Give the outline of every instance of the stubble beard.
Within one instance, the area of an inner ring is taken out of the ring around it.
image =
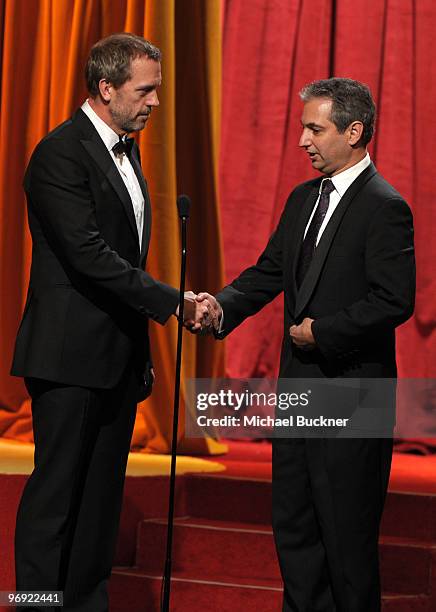
[[[127,133],[138,131],[142,130],[145,126],[145,122],[140,122],[138,117],[132,118],[129,112],[125,110],[117,108],[110,108],[110,112],[114,123],[118,128]]]

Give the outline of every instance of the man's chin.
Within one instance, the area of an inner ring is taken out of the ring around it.
[[[324,164],[319,160],[311,160],[312,168],[320,172],[324,172]]]
[[[145,125],[149,118],[149,115],[140,115],[136,120],[135,122],[137,126],[142,126],[140,127],[136,127],[136,129],[142,129]]]
[[[145,119],[137,120],[133,123],[124,126],[123,129],[125,132],[129,133],[133,132],[140,131],[145,127],[148,117],[147,118],[143,117]]]
[[[138,122],[138,127],[136,127],[136,130],[142,130],[145,126],[149,118],[149,116],[145,116],[147,117],[141,117]]]

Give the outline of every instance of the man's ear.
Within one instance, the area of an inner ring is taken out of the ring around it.
[[[112,84],[105,79],[101,79],[99,82],[99,92],[101,97],[103,101],[107,103],[110,102],[113,87]]]
[[[349,144],[352,146],[356,145],[360,140],[362,136],[364,127],[363,128],[363,123],[359,121],[355,121],[348,127],[349,133]]]

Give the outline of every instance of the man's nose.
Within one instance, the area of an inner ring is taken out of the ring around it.
[[[310,135],[308,131],[309,130],[303,129],[299,142],[299,147],[308,147],[310,144]]]
[[[159,101],[158,96],[156,91],[155,90],[152,94],[150,101],[150,106],[159,106]]]

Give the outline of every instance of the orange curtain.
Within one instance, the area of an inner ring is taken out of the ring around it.
[[[86,97],[83,69],[89,47],[100,38],[116,31],[130,31],[144,36],[160,47],[163,53],[163,83],[160,93],[160,107],[139,139],[144,172],[149,182],[153,209],[153,232],[147,269],[157,278],[178,287],[180,242],[178,221],[175,204],[177,195],[182,189],[193,198],[192,219],[189,225],[189,243],[187,288],[217,290],[223,283],[217,185],[217,173],[221,68],[220,1],[171,0],[0,0],[1,55],[2,69],[0,84],[0,272],[0,436],[22,440],[32,440],[29,402],[22,381],[8,376],[15,337],[25,299],[31,256],[31,244],[21,183],[25,167],[36,144],[48,131],[67,118]],[[151,323],[151,338],[157,380],[152,398],[139,406],[133,441],[134,447],[149,452],[168,452],[171,437],[176,341],[176,319],[163,327]],[[224,373],[224,349],[223,344],[185,334],[182,378],[216,376]],[[184,438],[184,403],[183,398],[179,434],[181,452],[213,453],[225,451],[225,446],[211,439],[191,440]]]

